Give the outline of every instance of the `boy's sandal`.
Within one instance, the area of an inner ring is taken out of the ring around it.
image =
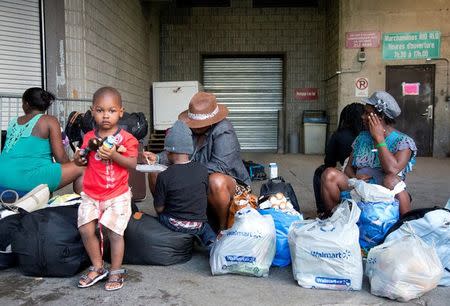
[[[110,271],[108,280],[105,284],[105,290],[110,291],[112,291],[117,290],[122,288],[124,284],[125,278],[127,271],[126,269],[117,269],[119,270],[114,270]]]
[[[107,277],[109,272],[108,271],[108,270],[103,267],[99,268],[94,268],[96,267],[92,266],[88,268],[88,273],[82,275],[78,284],[79,289],[80,288],[87,288],[95,284],[99,281]],[[97,277],[92,278],[88,276],[89,272],[93,272],[97,273]],[[80,283],[83,280],[84,284]]]

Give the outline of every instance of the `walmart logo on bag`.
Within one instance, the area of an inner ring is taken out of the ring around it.
[[[351,257],[351,253],[349,250],[345,250],[343,251],[333,252],[329,252],[311,251],[310,253],[312,256],[320,258],[343,259],[347,259]]]
[[[226,233],[226,236],[236,236],[247,237],[260,239],[263,238],[262,234],[258,232],[242,232],[234,230]]]
[[[252,263],[256,261],[256,258],[252,256],[242,256],[232,255],[228,255],[226,256],[225,257],[226,261],[233,262],[241,262]]]
[[[351,286],[351,280],[349,279],[330,278],[328,277],[316,277],[315,280],[315,282],[319,284],[336,285],[344,286],[349,287]]]

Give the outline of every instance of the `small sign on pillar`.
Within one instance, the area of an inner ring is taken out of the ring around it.
[[[318,88],[295,88],[294,91],[294,99],[303,101],[312,100],[318,100]]]
[[[362,77],[355,79],[355,96],[358,97],[368,97],[369,83],[368,78]]]

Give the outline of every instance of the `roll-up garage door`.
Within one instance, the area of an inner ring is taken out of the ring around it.
[[[208,58],[203,59],[203,83],[205,91],[216,94],[218,101],[229,108],[230,112],[228,117],[234,126],[243,151],[259,151],[266,152],[277,151],[278,145],[278,130],[279,112],[282,108],[283,101],[282,88],[282,77],[283,63],[281,58]]]
[[[19,95],[23,94],[24,90],[33,86],[42,86],[41,49],[40,20],[40,0],[0,0],[0,95]]]

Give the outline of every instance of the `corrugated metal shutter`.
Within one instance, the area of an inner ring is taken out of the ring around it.
[[[281,58],[204,58],[203,67],[203,83],[205,91],[215,93],[219,102],[225,104],[230,110],[229,118],[235,127],[242,149],[246,151],[277,151],[278,143],[278,128],[279,112],[282,108],[283,103],[282,86],[282,75],[283,63]]]
[[[41,49],[40,22],[40,17],[39,0],[0,0],[0,94],[21,95],[25,89],[34,86],[42,86]]]

